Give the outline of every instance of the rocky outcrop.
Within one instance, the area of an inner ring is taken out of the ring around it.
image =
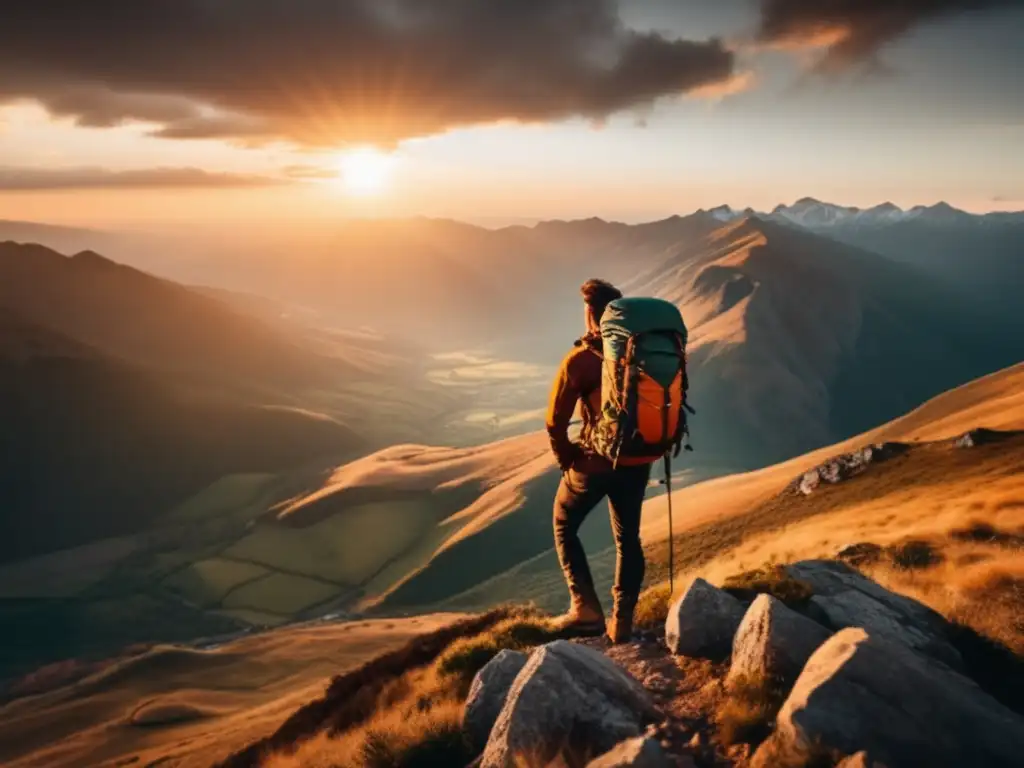
[[[738,599],[697,577],[682,597],[670,607],[666,624],[666,642],[670,651],[678,655],[713,658],[725,658],[730,654],[734,636],[743,618],[746,608]]]
[[[907,451],[909,446],[901,443],[887,442],[867,446],[849,453],[836,456],[806,472],[789,487],[802,495],[811,495],[821,484],[837,484],[864,472],[870,465],[886,461]]]
[[[726,684],[733,684],[740,680],[776,681],[790,683],[797,678],[809,657],[832,634],[828,629],[789,608],[771,595],[763,594],[756,598],[747,611],[734,638],[731,663]]]
[[[645,724],[660,717],[650,696],[638,682],[605,655],[593,649],[559,639],[536,649],[514,680],[488,739],[481,762],[482,768],[512,768],[525,759],[545,763],[555,757],[562,746],[573,738],[581,740],[598,753],[609,750],[621,741],[640,736]]]
[[[526,653],[505,649],[500,652],[477,673],[472,682],[465,706],[463,724],[468,737],[476,749],[483,749],[515,679],[527,662]]]
[[[833,628],[863,627],[875,635],[899,642],[930,655],[955,668],[962,666],[960,655],[947,638],[947,622],[938,614],[915,600],[893,593],[846,565],[831,561],[807,561],[786,566],[788,573],[809,583],[814,591],[808,611]]]
[[[621,743],[605,754],[589,762],[586,768],[670,768],[671,764],[664,751],[656,740],[650,737],[638,737]]]
[[[927,765],[937,768],[983,765],[993,768],[1018,766],[1024,751],[1024,720],[991,697],[966,677],[899,642],[875,636],[861,628],[850,628],[835,634],[811,656],[780,711],[773,735],[756,751],[753,766],[804,765],[823,747],[851,755],[863,749],[890,768]]]

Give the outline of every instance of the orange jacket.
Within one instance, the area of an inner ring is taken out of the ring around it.
[[[551,388],[546,417],[546,426],[553,452],[560,467],[566,471],[570,466],[582,472],[591,473],[612,468],[609,461],[601,457],[585,451],[580,444],[572,441],[568,435],[568,428],[579,403],[583,425],[580,434],[581,442],[585,444],[587,435],[601,410],[601,392],[602,360],[599,354],[601,340],[598,334],[589,334],[575,342],[573,349],[564,358]]]

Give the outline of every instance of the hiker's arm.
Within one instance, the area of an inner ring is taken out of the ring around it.
[[[564,471],[571,467],[580,452],[579,447],[571,441],[568,435],[568,429],[580,396],[580,392],[572,376],[571,365],[574,355],[571,353],[562,364],[552,386],[546,416],[546,426],[552,449],[560,468]]]

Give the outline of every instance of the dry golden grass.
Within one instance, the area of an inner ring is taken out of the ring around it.
[[[771,732],[776,717],[785,699],[786,689],[777,683],[760,678],[740,677],[730,682],[729,695],[724,698],[713,717],[718,729],[717,738],[726,745],[745,743],[756,745],[765,739]]]
[[[279,727],[293,712],[320,694],[330,677],[401,646],[414,636],[444,628],[464,617],[451,614],[404,619],[300,626],[242,638],[212,651],[159,648],[125,661],[114,661],[72,684],[43,690],[0,707],[0,764],[13,768],[45,765],[49,768],[115,764],[134,759],[140,766],[159,763],[182,768],[205,768]]]
[[[557,638],[547,619],[527,608],[513,614],[483,632],[454,641],[428,666],[409,669],[381,688],[372,701],[359,704],[365,714],[339,733],[322,732],[299,744],[295,752],[274,754],[264,763],[269,768],[423,768],[446,765],[465,765],[473,758],[472,749],[465,739],[461,728],[462,706],[474,675],[502,649],[525,650]]]

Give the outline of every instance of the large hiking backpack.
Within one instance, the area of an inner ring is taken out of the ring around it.
[[[687,329],[678,308],[670,302],[655,298],[620,298],[610,303],[601,318],[600,329],[603,345],[602,410],[590,433],[590,448],[617,466],[621,460],[629,464],[652,463],[674,451],[676,456],[688,434],[686,412],[693,412],[686,403],[687,380],[686,361]]]

